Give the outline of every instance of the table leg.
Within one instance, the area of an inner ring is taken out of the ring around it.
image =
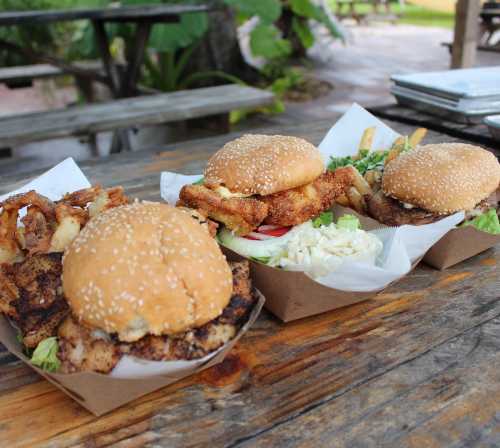
[[[99,20],[93,20],[92,23],[104,68],[109,80],[109,85],[114,97],[118,97],[119,93],[120,81],[119,73],[110,53],[110,43],[103,22]]]
[[[112,93],[115,98],[119,98],[122,89],[121,87],[120,76],[109,50],[110,44],[103,22],[99,20],[94,20],[92,22],[104,67],[109,80],[109,85],[111,89]],[[127,151],[131,150],[131,146],[127,130],[118,130],[113,135],[111,149],[112,153],[118,152],[122,149]]]
[[[128,61],[127,68],[121,87],[120,93],[122,97],[134,96],[137,92],[137,84],[140,73],[140,69],[143,63],[145,53],[152,26],[152,22],[148,21],[143,21],[138,23],[134,39],[135,45]]]

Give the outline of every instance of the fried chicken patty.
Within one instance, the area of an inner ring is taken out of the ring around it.
[[[447,215],[438,215],[417,207],[411,208],[406,208],[401,202],[385,195],[381,189],[375,194],[367,198],[368,213],[377,220],[382,223],[390,226],[413,225],[420,225],[429,224],[443,219]]]
[[[310,183],[303,186],[266,196],[255,196],[244,198],[225,198],[212,189],[202,185],[186,185],[181,190],[179,204],[204,211],[211,218],[222,223],[237,234],[242,235],[248,234],[263,223],[281,226],[291,226],[300,224],[316,216],[331,207],[337,197],[343,194],[345,190],[353,184],[353,176],[349,169],[341,168],[333,172],[326,172]]]
[[[198,328],[174,335],[164,336],[156,336],[148,335],[133,343],[123,343],[117,340],[116,335],[109,335],[101,331],[93,331],[78,323],[72,316],[68,316],[59,329],[58,333],[60,350],[58,356],[61,361],[61,371],[65,373],[72,373],[82,371],[94,371],[104,373],[110,372],[116,365],[123,355],[131,355],[139,358],[158,361],[175,360],[181,359],[188,360],[201,358],[225,344],[235,336],[240,328],[246,321],[256,301],[256,297],[252,290],[249,275],[249,264],[245,261],[240,262],[230,262],[233,275],[233,293],[230,302],[219,317]]]
[[[323,174],[311,183],[303,186],[266,196],[261,197],[261,200],[265,202],[269,207],[268,215],[263,222],[266,224],[285,226],[292,226],[300,224],[318,215],[332,206],[336,198],[343,194],[347,188],[353,184],[353,180],[351,171],[345,168],[340,168],[333,172],[329,171]]]
[[[3,265],[0,277],[0,311],[12,318],[20,330],[24,345],[29,348],[35,348],[42,340],[55,334],[55,330],[68,313],[68,306],[63,296],[61,280],[62,265],[61,260],[63,254],[57,253],[30,256],[21,262],[10,265]]]
[[[190,208],[202,210],[211,218],[222,223],[240,235],[247,234],[257,227],[264,219],[268,213],[268,206],[261,201],[255,198],[224,198],[214,191],[202,185],[185,185],[181,190],[179,195],[180,203]]]

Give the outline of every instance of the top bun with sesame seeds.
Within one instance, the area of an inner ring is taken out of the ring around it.
[[[248,134],[229,142],[213,155],[208,162],[204,175],[206,185],[222,185],[234,193],[240,193],[246,195],[268,195],[301,186],[312,182],[324,172],[325,168],[321,154],[315,146],[303,139],[290,136]]]
[[[493,193],[499,187],[500,179],[500,165],[494,154],[477,146],[461,143],[427,144],[403,154],[389,163],[385,168],[382,180],[382,189],[385,194],[406,204],[423,209],[436,215],[445,215],[464,210],[470,210]]]
[[[107,211],[90,220],[66,251],[63,261],[63,290],[74,316],[87,326],[117,334],[119,340],[129,342],[136,341],[146,335],[163,335],[180,333],[201,326],[219,316],[228,304],[232,294],[232,272],[216,242],[203,227],[193,220],[187,212],[165,204],[144,202],[117,207]]]

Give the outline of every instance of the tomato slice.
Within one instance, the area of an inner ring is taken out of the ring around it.
[[[270,239],[274,237],[280,237],[286,234],[292,227],[284,227],[265,225],[260,227],[254,231],[244,236],[244,238],[251,240],[258,240],[256,241]]]
[[[271,236],[275,237],[279,237],[284,235],[292,228],[290,227],[277,227],[279,228],[260,230],[262,229],[258,229],[258,233],[262,233],[262,234]]]
[[[258,241],[259,239],[254,237],[247,234],[248,235],[245,235],[242,237],[246,239]]]

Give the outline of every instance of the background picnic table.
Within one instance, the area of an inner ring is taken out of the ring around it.
[[[500,279],[497,269],[500,259],[500,251],[497,247],[443,272],[420,265],[404,279],[369,301],[284,325],[266,311],[223,363],[135,401],[101,418],[94,417],[7,352],[0,352],[0,439],[3,446],[99,447],[180,446],[301,446],[412,447],[500,445],[498,406],[500,398]],[[182,143],[144,152],[118,154],[105,159],[84,162],[80,165],[92,182],[100,182],[107,186],[124,185],[129,196],[159,200],[159,172],[165,170],[199,174],[208,157],[234,135],[225,136]],[[268,131],[301,136],[317,144],[331,125],[331,120]],[[3,177],[0,192],[7,192],[20,185],[31,175]],[[430,131],[426,142],[453,141],[448,137]],[[387,122],[399,132],[410,133],[413,127]]]

